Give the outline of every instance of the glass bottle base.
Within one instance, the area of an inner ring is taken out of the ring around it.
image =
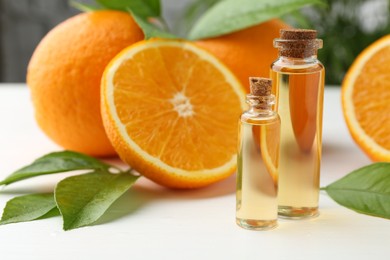
[[[289,219],[300,219],[313,218],[318,216],[319,214],[318,207],[299,207],[283,206],[279,206],[278,209],[278,216],[282,218]]]
[[[246,219],[236,218],[236,221],[237,225],[245,229],[252,230],[267,230],[274,229],[277,225],[277,220],[264,220]]]

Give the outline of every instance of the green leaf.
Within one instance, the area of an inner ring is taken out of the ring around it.
[[[390,219],[390,163],[376,163],[356,170],[342,178],[322,189],[326,191],[332,199],[341,205],[360,213],[386,218]]]
[[[287,24],[292,25],[297,28],[312,28],[312,27],[311,23],[307,17],[302,14],[301,10],[295,10],[283,16],[282,18]]]
[[[138,15],[148,17],[159,17],[161,13],[161,11],[160,0],[95,0],[103,6],[110,9],[125,11],[127,12],[130,9],[135,11]]]
[[[197,22],[189,33],[189,38],[193,40],[218,36],[229,33],[261,23],[270,19],[278,17],[309,4],[324,4],[323,0],[239,0],[225,0],[216,4],[203,15]]]
[[[178,33],[178,35],[185,37],[187,34],[191,29],[197,20],[209,9],[218,2],[223,0],[197,0],[193,1],[188,5],[180,16],[177,23],[175,24],[174,31]]]
[[[95,172],[76,176],[69,177],[59,182],[55,190],[55,199],[64,221],[63,226],[64,230],[69,230],[92,224],[99,219],[115,200],[116,200],[130,188],[139,177],[134,176],[128,172],[123,172],[119,174],[111,174],[105,171],[96,170]]]
[[[132,11],[130,11],[133,17],[136,22],[140,27],[142,29],[145,36],[145,39],[149,39],[155,37],[161,38],[165,38],[174,39],[179,37],[166,31],[158,27],[154,24],[150,23],[148,18],[144,17],[143,17]]]
[[[54,213],[52,211],[56,209],[56,205],[53,193],[49,193],[45,194],[35,194],[27,195],[16,197],[8,201],[4,209],[1,220],[0,219],[0,224],[5,224],[21,222],[30,221],[38,219],[43,217],[49,213]]]
[[[69,5],[79,10],[84,12],[88,12],[100,10],[102,9],[101,7],[90,5],[71,0],[70,2],[69,0]]]
[[[42,175],[64,172],[77,170],[92,169],[103,169],[107,170],[113,166],[104,163],[94,158],[80,153],[69,151],[63,151],[61,152],[55,152],[51,153],[39,158],[29,165],[18,170],[10,175],[0,182],[0,185],[7,185],[15,182],[34,177]]]
[[[154,37],[165,38],[178,38],[178,37],[170,33],[167,24],[161,16],[161,8],[159,0],[95,0],[100,4],[109,9],[119,10],[123,11],[130,12],[136,22],[140,27],[143,31],[146,39]]]
[[[57,207],[57,206],[44,215],[36,219],[37,220],[45,219],[57,216],[60,216],[61,215],[59,209]],[[53,196],[53,201],[54,199],[54,194]]]

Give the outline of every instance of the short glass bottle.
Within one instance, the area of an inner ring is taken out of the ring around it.
[[[247,94],[247,102],[250,106],[249,110],[242,114],[239,121],[239,134],[238,153],[237,176],[236,205],[236,223],[242,228],[254,230],[267,230],[276,227],[277,223],[277,203],[279,147],[280,129],[280,119],[277,113],[272,109],[275,99],[271,92],[272,84],[270,79],[258,78],[250,78],[251,94]]]
[[[279,216],[287,218],[297,219],[318,216],[319,185],[322,139],[322,122],[324,79],[325,74],[324,67],[317,58],[317,50],[322,47],[322,40],[316,38],[317,34],[315,30],[288,29],[281,31],[280,39],[275,39],[274,46],[279,49],[279,58],[271,66],[271,77],[273,81],[273,93],[277,96],[276,105],[281,118],[282,129],[281,134],[281,147],[279,175],[279,192],[278,196],[279,210]]]

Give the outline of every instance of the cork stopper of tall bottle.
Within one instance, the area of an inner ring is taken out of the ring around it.
[[[292,58],[306,58],[317,55],[317,50],[322,48],[322,40],[317,38],[317,30],[297,29],[281,29],[280,32],[280,38],[275,39],[274,43],[275,47],[279,48],[279,55]]]

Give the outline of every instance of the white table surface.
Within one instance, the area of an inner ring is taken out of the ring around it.
[[[235,175],[228,179],[207,188],[189,191],[172,191],[159,186],[143,178],[139,180],[135,187],[116,202],[97,225],[66,232],[62,230],[62,222],[60,217],[30,222],[0,226],[0,259],[199,259],[390,259],[390,221],[383,219],[359,214],[340,206],[334,202],[323,192],[320,197],[320,216],[316,219],[295,221],[280,220],[278,228],[271,231],[258,232],[241,229],[235,223]],[[35,122],[28,90],[24,84],[1,84],[0,89],[0,176],[1,180],[15,170],[31,162],[36,158],[44,154],[62,149],[53,143],[40,131]],[[323,161],[321,169],[321,186],[327,185],[353,170],[370,163],[369,159],[360,151],[351,138],[344,122],[340,105],[340,92],[338,88],[327,88],[325,92],[323,134]],[[61,174],[40,177],[11,185],[0,190],[0,209],[4,207],[7,200],[27,192],[49,192],[53,190],[55,183],[69,174]]]

